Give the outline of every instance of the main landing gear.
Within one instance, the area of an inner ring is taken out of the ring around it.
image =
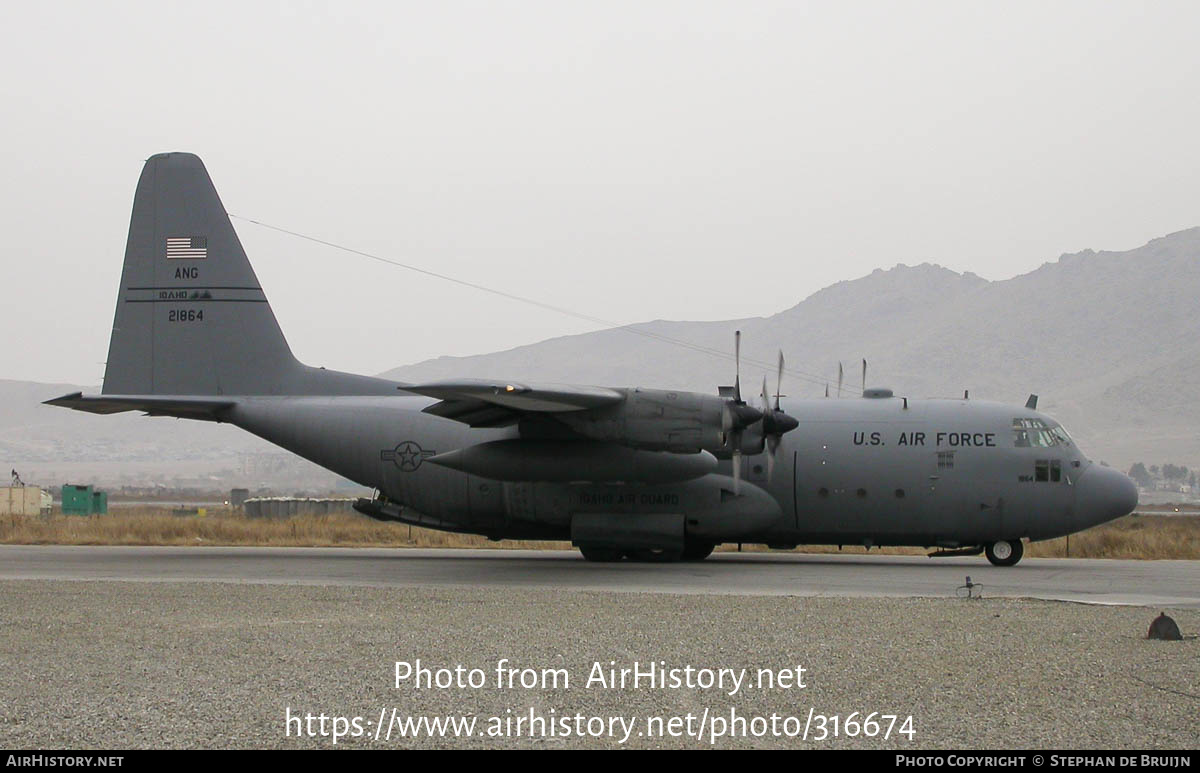
[[[985,554],[990,563],[996,566],[1012,566],[1018,563],[1023,555],[1023,545],[1020,539],[1013,540],[1003,540],[988,544],[985,548]]]
[[[618,548],[603,547],[592,544],[578,544],[578,548],[585,559],[594,562],[615,562],[627,557],[632,561],[650,563],[663,563],[679,561],[701,561],[708,557],[715,548],[715,543],[687,540],[681,552],[677,548],[673,550],[657,549],[634,549],[626,550]]]
[[[585,559],[592,562],[614,562],[619,561],[625,556],[621,550],[598,547],[591,545],[579,544],[578,548]]]

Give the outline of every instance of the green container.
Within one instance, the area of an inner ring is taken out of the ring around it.
[[[91,485],[84,486],[64,485],[61,490],[62,512],[67,515],[107,514],[107,493],[100,491],[95,491]]]

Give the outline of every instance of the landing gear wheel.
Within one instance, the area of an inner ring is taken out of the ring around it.
[[[655,563],[666,563],[678,561],[681,557],[681,552],[677,549],[673,550],[661,549],[644,549],[630,552],[629,557],[632,561]]]
[[[1020,539],[1014,540],[1002,540],[986,545],[985,551],[988,561],[996,566],[1012,566],[1018,563],[1023,555],[1023,545]]]
[[[622,551],[614,549],[597,547],[589,545],[579,545],[578,548],[585,559],[594,562],[613,562],[620,561],[623,557]]]
[[[687,561],[700,561],[705,559],[712,553],[715,548],[715,544],[713,543],[694,541],[690,540],[686,542],[682,555],[682,560]]]

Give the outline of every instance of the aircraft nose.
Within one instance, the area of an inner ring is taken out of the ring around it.
[[[1077,519],[1081,528],[1085,528],[1109,521],[1132,512],[1138,503],[1138,492],[1136,486],[1129,477],[1113,469],[1093,463],[1076,482],[1076,503]]]

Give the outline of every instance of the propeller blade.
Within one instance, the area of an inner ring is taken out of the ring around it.
[[[740,390],[740,343],[741,333],[738,329],[735,333],[735,375],[734,396],[735,402],[742,402]]]
[[[862,361],[862,390],[865,395],[865,390],[867,367],[867,362],[865,358]]]
[[[741,434],[739,431],[737,438],[738,443],[732,455],[732,468],[734,484],[734,492],[735,496],[740,495],[741,465],[741,461],[742,455],[740,449]]]
[[[782,379],[784,368],[784,356],[782,350],[779,351],[777,378],[777,387],[775,395],[775,401],[774,408],[776,411],[780,410],[780,398]]]
[[[764,416],[769,415],[771,409],[767,389],[767,380],[764,374],[761,396],[762,405]]]
[[[779,436],[771,435],[766,438],[767,452],[767,481],[770,482],[772,478],[776,454],[780,441]]]

